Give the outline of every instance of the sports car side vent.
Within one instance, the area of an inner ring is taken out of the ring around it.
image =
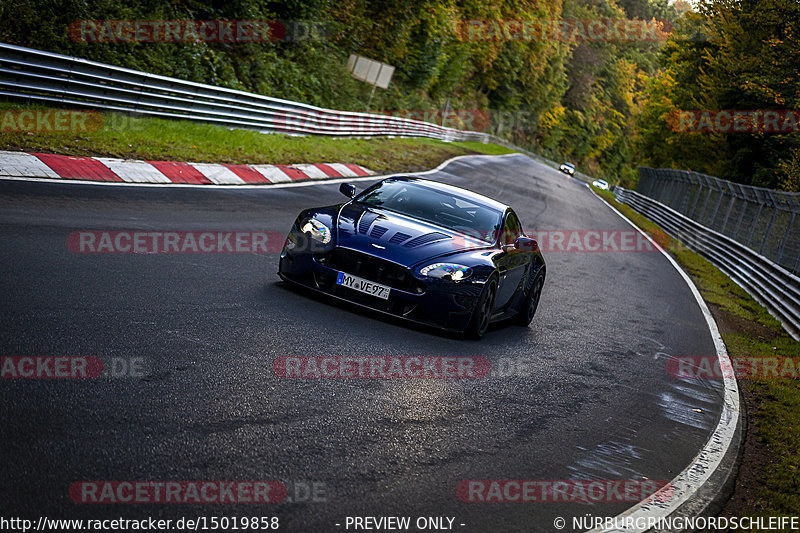
[[[417,247],[425,244],[451,238],[447,235],[442,233],[436,232],[432,232],[417,237],[409,241],[404,244],[405,247]]]
[[[396,232],[389,240],[389,242],[395,244],[399,244],[406,240],[410,239],[411,237],[412,236],[401,232]]]
[[[388,228],[381,226],[375,225],[370,233],[370,236],[377,239],[381,238],[388,230]]]
[[[361,217],[358,224],[358,233],[367,234],[369,228],[372,224],[379,216],[378,214],[365,211]]]

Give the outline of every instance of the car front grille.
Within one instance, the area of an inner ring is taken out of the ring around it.
[[[421,294],[425,289],[423,284],[415,279],[407,269],[393,263],[356,251],[336,247],[332,252],[316,257],[318,262],[336,270],[348,273],[399,290]]]

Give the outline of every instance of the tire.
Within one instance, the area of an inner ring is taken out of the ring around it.
[[[467,337],[476,340],[480,340],[487,331],[497,290],[497,282],[496,278],[492,277],[486,283],[477,301],[468,327],[465,333]]]
[[[518,315],[516,323],[520,326],[528,327],[534,317],[537,310],[544,281],[544,275],[537,275],[532,287],[525,299]]]

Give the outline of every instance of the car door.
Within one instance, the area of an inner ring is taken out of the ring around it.
[[[525,273],[529,260],[529,253],[521,250],[512,249],[508,251],[503,251],[496,256],[496,263],[500,277],[498,290],[495,302],[495,309],[503,308],[510,302]],[[513,246],[517,238],[523,235],[522,229],[518,217],[510,208],[505,215],[499,238],[501,248],[508,245]]]

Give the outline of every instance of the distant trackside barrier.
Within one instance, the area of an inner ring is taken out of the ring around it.
[[[697,222],[666,205],[637,192],[615,187],[614,193],[618,201],[627,204],[659,225],[668,233],[683,242],[686,246],[700,254],[714,264],[767,308],[774,316],[780,320],[784,327],[795,339],[800,340],[800,278],[758,252],[730,237]]]

